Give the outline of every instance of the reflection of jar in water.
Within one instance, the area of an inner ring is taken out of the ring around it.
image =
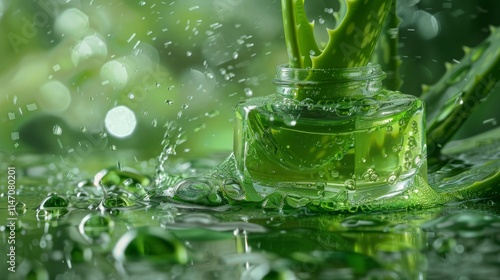
[[[364,67],[340,69],[295,69],[284,66],[278,68],[276,79],[277,93],[269,96],[249,99],[238,104],[236,108],[236,118],[234,152],[238,172],[248,192],[256,192],[263,197],[276,192],[307,198],[317,205],[326,205],[345,192],[345,198],[355,202],[360,202],[368,197],[375,199],[399,194],[417,184],[418,178],[426,180],[425,134],[423,130],[425,120],[423,103],[415,97],[382,89],[382,84],[385,74],[377,64]]]

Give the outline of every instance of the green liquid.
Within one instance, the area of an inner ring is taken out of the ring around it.
[[[425,125],[423,103],[416,98],[395,92],[383,92],[374,96],[353,100],[344,100],[332,102],[328,104],[310,104],[281,98],[277,95],[245,101],[237,106],[237,118],[234,153],[238,172],[243,181],[252,181],[251,187],[263,196],[278,191],[324,201],[334,197],[340,192],[347,191],[349,200],[358,201],[371,197],[375,199],[394,195],[408,189],[417,182],[416,176],[426,180],[425,136],[423,129]]]

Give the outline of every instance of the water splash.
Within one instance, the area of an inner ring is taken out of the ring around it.
[[[182,128],[178,128],[177,123],[173,121],[165,123],[165,132],[161,143],[163,148],[160,154],[157,159],[154,178],[155,186],[160,187],[169,184],[173,183],[171,179],[177,180],[177,178],[172,178],[165,170],[165,164],[171,155],[175,155],[177,146],[185,141],[185,134]]]

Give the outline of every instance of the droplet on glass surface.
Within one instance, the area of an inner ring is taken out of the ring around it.
[[[356,183],[353,179],[349,179],[344,182],[344,184],[345,188],[350,191],[355,191],[356,189]]]

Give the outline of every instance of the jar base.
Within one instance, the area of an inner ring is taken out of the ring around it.
[[[424,161],[420,167],[399,177],[397,181],[390,183],[370,183],[360,184],[354,189],[349,189],[341,182],[318,183],[310,182],[276,182],[273,184],[257,182],[252,182],[251,178],[243,178],[245,193],[249,193],[258,194],[262,202],[263,208],[276,208],[276,209],[289,207],[296,208],[303,207],[323,211],[347,211],[370,210],[397,209],[423,207],[427,201],[417,199],[424,193],[428,195],[435,192],[427,185],[425,163]]]

